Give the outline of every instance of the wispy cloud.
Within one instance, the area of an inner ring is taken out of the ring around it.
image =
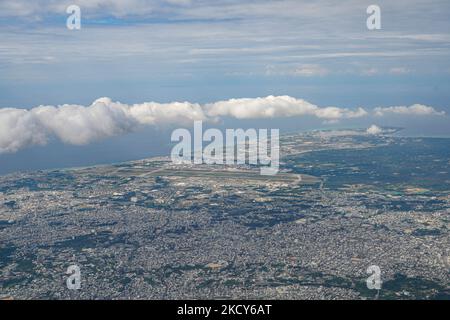
[[[420,104],[416,104],[409,106],[404,106],[382,107],[378,107],[374,109],[374,114],[377,116],[383,116],[391,114],[406,115],[424,116],[435,115],[442,115],[440,116],[447,114],[443,111],[436,111],[433,107],[427,106]]]
[[[306,64],[300,66],[295,69],[294,68],[293,74],[299,76],[304,76],[308,77],[313,76],[323,76],[329,73],[329,70],[326,68],[316,64]]]
[[[265,71],[265,76],[274,76],[272,75],[281,76],[288,76],[309,77],[324,76],[329,74],[330,70],[320,65],[316,64],[308,64],[292,65],[288,64],[287,66],[274,65],[270,65],[266,66]]]
[[[404,67],[394,67],[389,69],[389,73],[395,75],[403,75],[408,74],[412,72],[413,71],[409,69]]]
[[[379,107],[374,109],[375,115],[380,117],[391,114],[407,115],[420,116],[441,116],[445,115],[445,111],[438,111],[432,107],[421,104],[415,104],[409,107],[405,106],[385,107]]]

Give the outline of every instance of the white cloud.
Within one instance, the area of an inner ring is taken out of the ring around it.
[[[161,125],[190,123],[194,120],[205,120],[206,118],[200,105],[186,102],[162,104],[152,102],[148,103],[129,105],[118,102],[113,102],[108,98],[102,98],[95,101],[88,107],[77,105],[47,106],[40,106],[29,110],[8,108],[0,110],[0,153],[15,152],[27,146],[44,144],[53,136],[65,143],[77,145],[82,145],[109,137],[134,131],[141,126],[146,125],[157,126]]]
[[[382,133],[383,131],[384,130],[379,127],[375,125],[370,126],[367,130],[366,129],[367,134],[373,135],[377,135]]]
[[[344,108],[332,107],[327,107],[321,108],[302,99],[298,99],[288,96],[269,96],[262,98],[254,98],[232,99],[225,101],[221,101],[211,104],[205,106],[207,114],[212,117],[225,116],[233,117],[239,119],[266,118],[304,116],[310,115],[327,120],[335,120],[362,117],[368,114],[364,109],[360,108],[356,110],[352,110]]]
[[[108,98],[100,98],[87,107],[79,105],[41,106],[29,110],[19,109],[0,109],[0,153],[14,152],[31,145],[41,145],[46,143],[50,137],[55,137],[64,143],[80,145],[133,131],[142,126],[149,126],[180,125],[189,123],[195,120],[204,120],[226,116],[242,119],[251,118],[268,118],[311,115],[329,121],[361,117],[368,113],[363,109],[351,110],[345,108],[331,107],[322,108],[303,100],[285,96],[269,96],[264,98],[244,99],[234,99],[203,105],[186,102],[176,102],[164,104],[149,102],[131,105],[115,102]]]
[[[432,107],[419,104],[415,104],[408,107],[406,106],[381,107],[375,108],[374,112],[376,116],[383,116],[387,114],[410,115],[422,116],[439,115],[445,115],[445,111],[437,111]]]
[[[47,132],[40,124],[38,120],[30,112],[20,109],[4,108],[6,109],[0,109],[0,153],[15,152],[27,145],[42,145],[46,143],[47,139]]]
[[[130,105],[113,101],[109,98],[102,98],[98,99],[88,106],[74,105],[67,104],[58,106],[39,106],[29,110],[9,108],[0,109],[0,153],[15,152],[28,146],[46,144],[50,138],[56,138],[67,144],[82,145],[114,136],[132,132],[143,126],[161,127],[168,125],[189,125],[196,120],[215,120],[224,117],[230,117],[238,119],[251,119],[311,116],[321,119],[326,123],[334,123],[341,120],[359,118],[367,116],[368,112],[363,108],[351,109],[332,106],[320,107],[302,99],[298,99],[288,96],[266,96],[268,97],[232,99],[201,105],[196,103],[184,102],[161,103],[151,102]],[[377,108],[373,111],[380,116],[388,113],[430,115],[440,115],[445,113],[436,111],[431,107],[420,105],[414,105],[410,107],[399,107]],[[373,125],[366,132],[370,134],[378,134],[380,129]]]

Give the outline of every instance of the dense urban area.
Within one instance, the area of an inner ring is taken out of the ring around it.
[[[363,130],[318,131],[288,134],[281,137],[281,165],[279,175],[261,176],[256,166],[177,165],[162,157],[106,166],[19,173],[0,176],[0,298],[8,299],[297,299],[449,299],[449,287],[450,139],[400,137],[396,129],[387,129],[384,134],[372,135]],[[366,283],[368,266],[380,266],[382,286],[380,290],[370,290]],[[81,288],[74,290],[67,287],[67,268],[72,265],[80,267]]]

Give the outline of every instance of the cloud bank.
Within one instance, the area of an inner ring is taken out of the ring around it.
[[[31,145],[45,145],[50,137],[55,137],[65,143],[76,145],[82,145],[110,137],[134,131],[143,125],[157,126],[177,124],[185,124],[197,120],[207,120],[200,105],[186,102],[178,102],[166,104],[161,104],[152,102],[130,105],[114,102],[107,98],[100,98],[87,107],[76,105],[48,106],[40,106],[29,110],[8,108],[0,109],[0,153],[14,152]]]
[[[288,96],[268,96],[261,98],[252,98],[234,99],[201,105],[196,103],[184,102],[161,103],[151,102],[130,105],[113,101],[109,98],[102,98],[98,99],[88,106],[74,105],[67,104],[58,106],[39,106],[29,110],[12,108],[6,108],[0,109],[0,153],[12,153],[29,146],[38,145],[44,145],[52,138],[56,138],[64,143],[76,145],[83,145],[110,137],[135,131],[144,126],[160,127],[170,125],[188,125],[196,120],[216,120],[226,117],[241,119],[255,119],[312,116],[327,122],[334,122],[345,119],[351,119],[369,116],[368,112],[364,108],[350,109],[331,106],[327,107],[320,107],[302,99],[298,99]],[[414,105],[410,107],[391,107],[374,109],[374,114],[380,116],[393,113],[407,115],[442,115],[446,113],[437,111],[433,108],[421,105]]]

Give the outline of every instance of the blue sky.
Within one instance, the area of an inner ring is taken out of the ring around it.
[[[180,101],[203,104],[236,98],[251,98],[285,95],[305,100],[315,105],[354,109],[361,107],[369,112],[367,117],[334,121],[299,116],[276,119],[271,124],[298,130],[320,127],[367,126],[371,124],[405,126],[411,134],[449,136],[450,60],[450,2],[443,0],[353,1],[296,1],[286,0],[234,1],[180,0],[152,1],[138,0],[47,1],[1,0],[0,8],[0,108],[30,109],[40,105],[73,104],[87,106],[102,96],[127,104],[136,104],[153,101],[161,103]],[[44,146],[32,146],[42,152],[50,150],[60,159],[69,149],[92,162],[92,146],[72,146],[51,140]],[[433,107],[436,113],[420,115],[403,112],[375,118],[372,111],[376,107],[410,106],[416,104]],[[149,137],[148,127],[142,135],[130,134],[129,138],[122,136],[94,143],[99,148],[110,148],[112,155],[123,139],[138,141],[156,140],[156,133]],[[80,5],[82,15],[82,30],[67,30],[65,8],[71,4]],[[367,30],[367,6],[377,4],[381,9],[381,30]],[[20,150],[12,154],[0,154],[0,163],[26,157],[30,150]],[[141,156],[152,152],[133,152],[145,147],[136,142],[133,150],[122,150],[126,155]],[[126,157],[113,156],[100,161],[119,160]]]

